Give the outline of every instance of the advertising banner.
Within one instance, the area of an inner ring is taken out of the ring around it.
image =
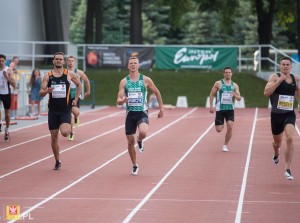
[[[87,67],[98,68],[116,68],[120,69],[127,68],[127,62],[130,57],[138,57],[140,61],[140,69],[148,69],[152,68],[154,61],[154,47],[123,47],[107,46],[109,47],[101,46],[86,46],[86,61]]]
[[[225,47],[227,48],[215,47],[217,48],[211,47],[207,48],[203,47],[156,47],[155,50],[156,63],[155,64],[157,69],[198,69],[221,70],[227,66],[231,67],[233,69],[237,69],[237,65],[238,47]]]

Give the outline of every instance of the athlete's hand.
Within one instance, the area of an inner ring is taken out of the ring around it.
[[[48,93],[52,93],[54,89],[54,87],[49,87],[48,89],[47,87],[47,91]]]
[[[160,110],[157,117],[160,118],[164,117],[163,116],[163,111],[164,113],[163,109],[160,109]]]

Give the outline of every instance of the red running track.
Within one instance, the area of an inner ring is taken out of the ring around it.
[[[75,131],[75,140],[71,142],[60,136],[59,141],[61,149],[62,170],[53,172],[54,160],[50,145],[50,136],[46,123],[11,132],[12,141],[8,143],[0,142],[0,202],[2,209],[0,222],[16,222],[7,220],[5,213],[7,205],[18,205],[21,209],[21,222],[37,222],[41,223],[60,222],[92,222],[130,222],[163,223],[170,222],[239,223],[266,222],[279,223],[284,222],[295,223],[300,221],[300,167],[299,162],[300,154],[297,150],[299,146],[299,130],[295,134],[295,154],[292,169],[295,178],[292,182],[285,179],[283,154],[285,145],[281,148],[280,164],[275,167],[272,162],[272,141],[268,109],[237,109],[233,137],[229,145],[229,152],[225,153],[221,150],[226,129],[221,133],[217,133],[214,128],[214,115],[204,108],[194,108],[165,110],[164,119],[157,119],[155,110],[150,110],[150,127],[143,154],[137,153],[137,159],[140,169],[138,177],[130,175],[132,166],[127,151],[127,145],[124,129],[125,111],[113,106],[81,113],[81,124]]]

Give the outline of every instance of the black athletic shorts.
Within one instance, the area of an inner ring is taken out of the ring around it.
[[[221,111],[216,111],[215,125],[224,125],[224,119],[227,121],[225,122],[229,121],[229,120],[234,122],[234,110],[223,110]]]
[[[136,130],[139,124],[142,123],[147,123],[149,126],[148,111],[129,111],[126,117],[125,126],[125,131],[126,135],[132,135],[136,133]]]
[[[271,113],[271,125],[272,133],[273,135],[277,135],[281,134],[284,130],[284,129],[287,124],[291,124],[295,126],[296,118],[295,112],[293,111],[291,112],[290,112],[282,114],[277,114]]]
[[[5,109],[10,109],[11,105],[11,94],[0,94],[0,99],[3,103],[4,110]]]
[[[62,123],[66,123],[71,124],[71,111],[63,112],[49,110],[48,113],[48,124],[49,130],[52,130],[59,129],[59,128]]]

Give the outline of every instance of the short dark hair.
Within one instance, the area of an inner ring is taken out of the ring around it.
[[[227,66],[225,67],[224,67],[223,71],[227,70],[225,69],[230,69],[232,72],[232,68],[228,66]]]
[[[291,58],[287,56],[283,56],[280,60],[280,62],[283,60],[289,60],[292,64],[292,59]]]
[[[6,60],[6,56],[4,54],[0,54],[0,58],[4,58],[4,60]]]
[[[62,55],[64,58],[64,53],[62,52],[57,52],[55,53],[53,58],[57,57],[55,56],[58,55]]]

